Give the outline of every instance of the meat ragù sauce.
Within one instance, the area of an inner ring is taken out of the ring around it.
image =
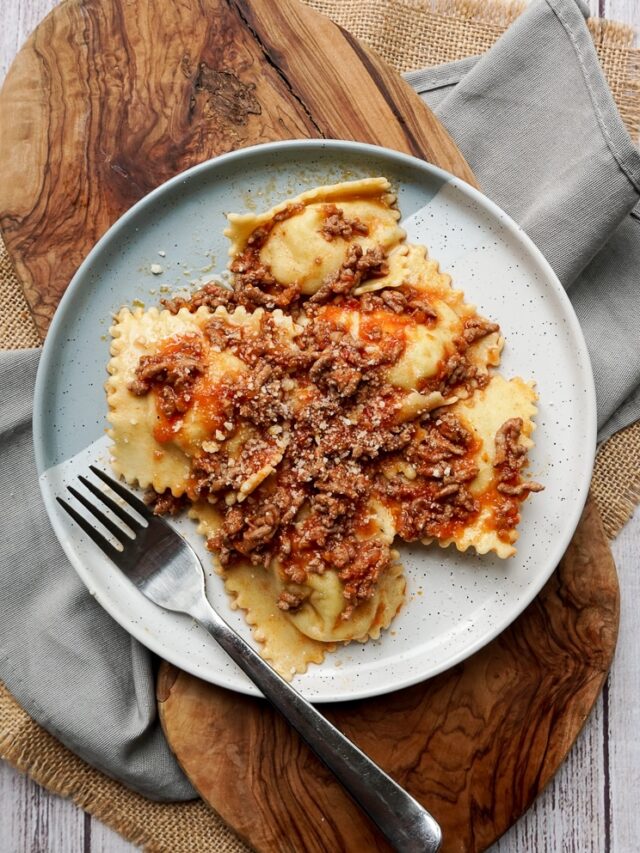
[[[208,285],[188,300],[168,301],[169,310],[244,306],[249,313],[265,307],[258,329],[227,323],[223,314],[216,314],[204,329],[206,344],[187,335],[167,340],[154,355],[141,358],[130,389],[135,395],[155,394],[158,423],[153,435],[162,444],[174,439],[186,414],[196,407],[198,426],[207,433],[198,454],[192,459],[188,494],[191,500],[206,500],[220,511],[221,527],[207,544],[226,568],[244,560],[267,567],[276,563],[286,583],[302,585],[310,574],[334,570],[343,584],[344,608],[340,617],[347,620],[360,603],[369,600],[392,559],[391,537],[383,535],[374,506],[382,506],[392,515],[396,534],[405,541],[454,539],[489,506],[484,523],[505,536],[517,524],[519,502],[539,485],[522,481],[521,471],[527,456],[518,443],[523,422],[507,422],[497,434],[495,476],[482,495],[472,491],[482,443],[466,425],[444,408],[417,413],[399,423],[398,412],[408,392],[390,384],[386,373],[406,352],[406,330],[419,323],[431,328],[439,320],[427,295],[408,285],[357,295],[353,292],[365,277],[384,275],[389,269],[382,249],[366,250],[352,243],[343,266],[309,298],[303,299],[297,287],[282,288],[260,261],[259,251],[275,224],[297,214],[301,206],[291,205],[252,234],[244,251],[232,260],[233,289]],[[468,348],[476,340],[499,329],[497,325],[476,317],[469,320],[421,391],[470,395],[488,381],[468,359]],[[247,368],[233,381],[206,379],[206,349],[231,352]],[[366,232],[358,220],[346,220],[335,205],[327,206],[324,235],[328,241]],[[283,342],[270,310],[286,307],[302,329],[293,342]],[[304,595],[292,587],[278,598],[279,608],[294,612],[304,601]],[[348,316],[357,317],[357,328],[349,325]]]

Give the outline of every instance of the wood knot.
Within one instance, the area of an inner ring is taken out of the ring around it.
[[[243,126],[248,123],[249,115],[259,115],[263,111],[254,93],[255,84],[242,82],[232,71],[218,71],[202,62],[199,66],[193,82],[194,97],[192,101],[192,109],[195,105],[194,101],[202,100],[201,108],[203,116],[215,116],[219,119],[237,126]],[[182,64],[185,74],[188,69],[188,60]]]

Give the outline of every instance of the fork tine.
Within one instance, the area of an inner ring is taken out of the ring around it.
[[[144,503],[118,482],[93,465],[88,466],[92,472],[104,482],[117,494],[134,509],[146,519],[150,521],[154,518],[153,514]]]
[[[131,528],[135,533],[145,528],[136,519],[94,484],[82,475],[78,475],[79,480],[91,493],[105,504],[117,517]]]
[[[68,485],[67,488],[71,495],[75,498],[122,544],[121,538],[124,534],[128,538],[133,538],[123,528],[116,524],[98,507],[89,500],[81,493],[72,486]]]
[[[117,549],[79,513],[66,501],[59,497],[55,497],[57,501],[62,507],[101,550],[117,564],[122,556],[122,552]]]

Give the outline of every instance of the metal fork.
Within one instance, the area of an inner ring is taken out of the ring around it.
[[[67,489],[109,532],[122,547],[116,547],[68,502],[58,497],[59,504],[94,542],[136,586],[149,599],[162,608],[188,614],[207,630],[271,703],[289,722],[379,828],[396,850],[402,853],[437,853],[442,837],[440,827],[432,816],[293,688],[232,629],[210,605],[205,595],[204,574],[200,560],[188,542],[163,519],[154,515],[144,503],[119,483],[94,466],[89,466],[92,472],[141,517],[142,522],[92,482],[83,476],[77,477],[83,486],[129,528],[131,534],[117,524],[86,496],[72,486]]]

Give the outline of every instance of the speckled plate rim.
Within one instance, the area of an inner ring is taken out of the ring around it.
[[[76,272],[61,300],[50,327],[43,349],[35,385],[33,427],[36,466],[40,476],[47,469],[45,449],[46,434],[45,389],[51,371],[55,369],[56,339],[73,308],[75,299],[89,270],[106,245],[126,231],[130,222],[142,208],[152,205],[157,199],[180,183],[259,152],[266,154],[290,150],[292,157],[302,148],[316,147],[375,155],[383,155],[402,166],[423,171],[452,186],[484,210],[490,218],[497,220],[536,262],[554,291],[564,311],[564,316],[576,346],[575,355],[584,373],[586,426],[581,469],[577,478],[577,497],[564,519],[562,535],[558,535],[548,553],[545,571],[539,571],[513,609],[477,639],[439,666],[431,666],[427,672],[416,673],[367,689],[342,690],[313,698],[314,702],[349,701],[383,694],[411,686],[441,673],[476,653],[511,625],[538,594],[559,563],[576,529],[587,497],[594,463],[597,432],[595,385],[587,347],[580,325],[566,292],[548,262],[527,234],[496,204],[475,188],[442,169],[417,158],[384,147],[344,140],[309,139],[267,143],[237,150],[206,161],[180,173],[159,186],[135,204],[112,225],[91,250]],[[103,600],[99,602],[119,624],[147,648],[186,671],[226,688],[252,695],[261,695],[252,684],[242,685],[231,683],[225,675],[214,680],[192,665],[189,657],[178,654],[170,644],[158,640],[138,624],[132,624],[122,616],[117,600]],[[44,503],[55,533],[80,578],[91,590],[91,578],[64,529],[51,491],[42,487],[42,476],[40,482]],[[304,678],[296,684],[304,694]]]

